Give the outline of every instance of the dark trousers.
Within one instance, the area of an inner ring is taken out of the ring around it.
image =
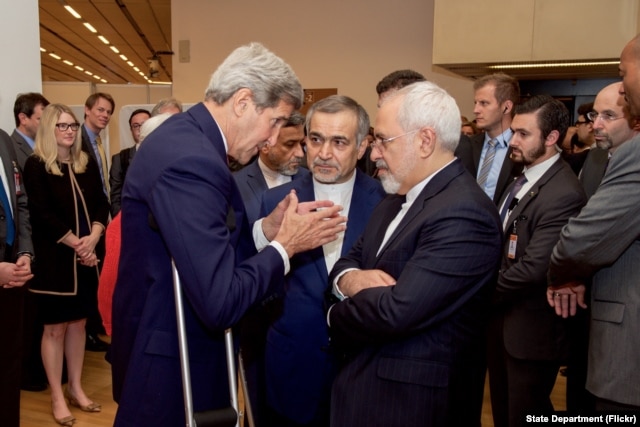
[[[19,427],[20,407],[21,356],[22,352],[23,324],[23,305],[26,289],[20,288],[12,288],[8,289],[0,288],[0,411],[0,425],[8,427]]]
[[[525,426],[525,414],[548,413],[554,410],[549,396],[555,384],[561,361],[541,361],[517,359],[508,354],[505,348],[502,324],[502,318],[495,317],[492,321],[489,331],[487,351],[488,355],[489,381],[494,427],[514,427]]]

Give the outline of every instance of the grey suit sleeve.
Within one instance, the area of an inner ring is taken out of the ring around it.
[[[573,279],[587,279],[602,267],[612,264],[640,235],[640,137],[636,137],[619,148],[612,157],[607,171],[599,188],[576,218],[571,219],[561,232],[560,240],[553,250],[550,266],[550,280],[552,284],[560,284]]]

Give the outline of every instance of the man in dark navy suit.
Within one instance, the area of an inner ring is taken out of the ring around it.
[[[369,117],[363,107],[350,97],[334,95],[317,102],[310,107],[306,119],[307,135],[306,143],[307,161],[312,174],[268,191],[263,198],[263,214],[272,211],[283,197],[294,189],[300,201],[329,200],[343,208],[341,214],[348,217],[347,230],[334,241],[312,250],[301,253],[292,258],[292,272],[285,278],[283,294],[273,304],[279,307],[278,313],[268,331],[265,360],[267,392],[268,421],[265,425],[276,427],[320,427],[329,425],[329,405],[331,384],[337,370],[336,360],[329,350],[329,338],[324,307],[324,299],[329,272],[339,257],[347,253],[362,232],[374,208],[385,195],[379,182],[357,169],[356,164],[366,151]],[[259,223],[253,227],[259,231]]]
[[[171,265],[172,258],[181,277],[185,303],[185,320],[190,359],[194,411],[198,412],[227,407],[229,402],[223,331],[235,324],[250,306],[261,299],[280,283],[289,269],[289,258],[295,254],[332,241],[344,228],[345,218],[338,215],[339,207],[327,202],[299,203],[295,194],[289,194],[263,223],[263,230],[271,243],[257,254],[249,228],[242,199],[228,166],[228,156],[244,164],[257,154],[258,146],[266,141],[273,145],[281,127],[293,111],[302,105],[303,93],[297,77],[286,63],[259,43],[251,43],[232,52],[213,74],[203,102],[166,120],[142,145],[127,173],[122,200],[122,251],[113,302],[112,367],[114,399],[119,403],[114,426],[139,426],[182,425],[185,421]]]

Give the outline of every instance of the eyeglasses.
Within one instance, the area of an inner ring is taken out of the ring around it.
[[[372,148],[377,148],[381,151],[382,151],[387,148],[387,145],[393,141],[404,136],[414,133],[420,130],[421,129],[416,129],[406,133],[396,136],[388,138],[383,138],[375,137],[375,138],[371,144]]]
[[[624,116],[618,117],[608,112],[598,113],[594,111],[590,111],[586,115],[589,119],[590,120],[595,123],[598,118],[599,118],[605,122],[609,122],[624,118]]]
[[[576,126],[586,124],[590,124],[593,122],[589,121],[578,121],[580,120],[576,121],[574,125]]]
[[[66,132],[69,128],[73,131],[77,131],[79,128],[80,124],[78,123],[56,123],[55,125],[58,130],[62,132]]]
[[[142,124],[135,123],[131,125],[131,129],[134,130],[140,130],[140,129],[142,125]]]

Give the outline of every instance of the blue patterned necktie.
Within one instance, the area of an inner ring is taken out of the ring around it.
[[[496,152],[497,140],[493,139],[488,142],[488,146],[477,180],[477,182],[484,191],[485,186]]]
[[[15,227],[12,214],[11,207],[7,194],[4,187],[4,185],[0,180],[0,202],[3,206],[5,219],[6,223],[6,243],[9,245],[13,245],[15,238]]]

